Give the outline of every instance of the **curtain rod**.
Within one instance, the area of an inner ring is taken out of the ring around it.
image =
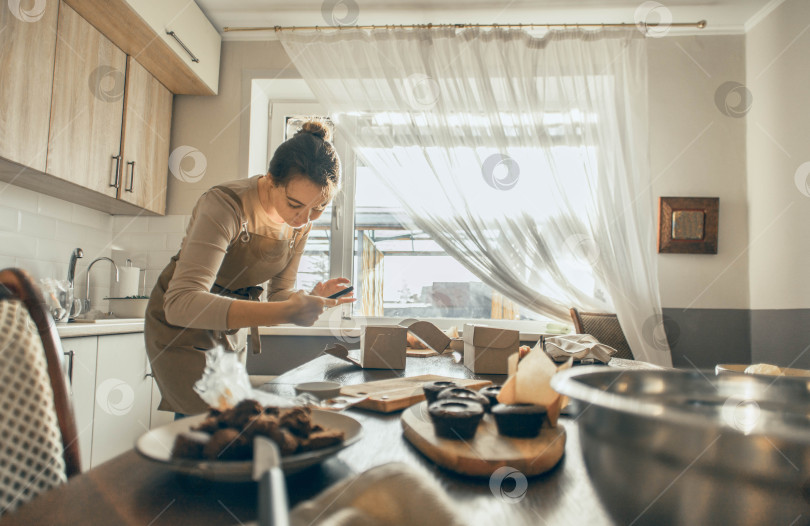
[[[623,28],[642,26],[652,28],[656,27],[660,24],[640,22],[642,23],[580,23],[564,24],[560,23],[544,24],[417,24],[395,25],[379,25],[311,26],[278,26],[256,27],[231,27],[227,26],[223,28],[224,32],[272,31],[325,30],[366,29],[370,30],[377,29],[415,29],[424,28],[429,29],[452,28],[458,29],[471,28],[493,29],[500,28],[524,28],[528,29],[537,28]],[[689,22],[671,23],[664,25],[668,27],[690,27],[702,29],[708,25],[705,19],[697,22]]]

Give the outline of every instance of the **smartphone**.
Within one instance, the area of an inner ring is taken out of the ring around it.
[[[349,287],[343,289],[328,297],[328,299],[336,299],[352,292],[354,288],[353,286],[349,286]]]

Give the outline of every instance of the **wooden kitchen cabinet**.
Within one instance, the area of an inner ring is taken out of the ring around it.
[[[72,399],[78,435],[82,471],[90,470],[93,435],[93,425],[95,401],[96,364],[98,338],[94,336],[62,339],[62,347],[66,355],[65,364],[69,391]]]
[[[128,54],[136,57],[145,68],[174,94],[216,95],[218,91],[221,47],[221,35],[194,1],[185,0],[64,0]]]
[[[48,141],[47,173],[56,177],[113,198],[117,196],[120,183],[120,153],[127,57],[122,51],[66,4],[61,3],[59,12],[58,37],[53,82],[50,131]]]
[[[165,214],[172,103],[173,94],[154,74],[162,53],[177,56],[161,39],[162,52],[135,49],[132,53],[152,62],[146,67],[120,49],[121,35],[104,34],[98,30],[113,16],[106,3],[76,3],[93,15],[90,21],[64,1],[36,3],[27,11],[13,3],[0,11],[0,78],[14,80],[0,84],[0,180],[112,214]],[[12,10],[28,13],[42,5],[42,18],[24,23]],[[131,12],[129,18],[115,23],[137,27]],[[193,10],[195,21],[200,9],[192,2],[183,17]],[[219,38],[216,32],[216,71],[219,63]],[[150,42],[157,37],[149,28]]]
[[[97,370],[95,388],[95,403],[91,463],[93,467],[133,448],[137,438],[149,430],[151,410],[152,386],[152,378],[148,375],[149,369],[144,340],[142,332],[99,337],[98,344]]]
[[[58,4],[54,2],[36,2],[26,10],[26,2],[9,3],[0,7],[0,80],[0,137],[0,157],[21,165],[41,171],[45,170],[46,162],[51,99],[51,86],[53,76]],[[28,177],[19,168],[8,166],[9,178]]]
[[[127,58],[127,68],[124,119],[122,141],[122,155],[119,198],[140,207],[159,214],[165,214],[172,101],[172,93],[156,80],[147,70],[131,57]]]

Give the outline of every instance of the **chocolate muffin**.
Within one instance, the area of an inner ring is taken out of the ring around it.
[[[312,426],[311,415],[311,410],[307,407],[295,407],[284,410],[280,413],[280,424],[285,427],[298,436],[305,437],[309,434]]]
[[[226,426],[232,428],[241,429],[249,422],[251,418],[262,413],[263,407],[257,401],[248,399],[240,401],[235,407],[222,412],[220,420],[225,422]]]
[[[211,438],[210,434],[199,431],[187,431],[176,436],[171,455],[173,458],[202,459],[205,446]]]
[[[495,418],[496,423],[499,433],[506,436],[522,438],[528,438],[538,436],[547,412],[546,407],[540,405],[528,404],[499,404],[492,408],[492,413]]]
[[[470,439],[474,437],[479,423],[483,417],[484,411],[482,404],[473,401],[460,399],[446,399],[437,401],[429,405],[428,410],[433,423],[436,434],[442,437],[452,439]]]
[[[454,399],[460,399],[475,402],[481,404],[485,412],[489,412],[490,408],[490,402],[487,397],[472,390],[464,388],[457,387],[455,388],[449,388],[441,391],[438,395],[437,400]]]
[[[242,436],[238,430],[231,428],[226,428],[219,430],[212,435],[210,440],[205,445],[203,449],[203,454],[205,458],[212,460],[246,460],[251,458],[252,454],[251,444]]]
[[[502,386],[500,385],[493,385],[482,388],[477,392],[484,396],[489,400],[490,404],[490,410],[499,403],[497,397],[501,390]]]
[[[455,382],[445,381],[436,381],[423,384],[422,388],[424,392],[427,403],[430,404],[436,401],[438,395],[442,390],[450,388],[459,387]]]
[[[345,434],[342,430],[326,428],[313,422],[313,415],[309,407],[262,407],[256,400],[243,400],[234,407],[222,411],[211,409],[206,417],[188,433],[179,434],[176,438],[172,451],[172,458],[186,458],[207,459],[221,461],[250,459],[253,454],[253,441],[256,435],[266,436],[277,443],[282,456],[330,446],[345,440]]]
[[[331,446],[341,443],[345,437],[345,433],[341,430],[332,429],[330,430],[323,430],[311,433],[308,438],[302,440],[300,444],[299,451],[309,451]]]

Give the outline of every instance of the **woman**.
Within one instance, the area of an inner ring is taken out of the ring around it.
[[[206,351],[218,345],[237,353],[244,364],[246,357],[246,331],[240,329],[250,327],[252,352],[259,352],[258,326],[292,323],[305,326],[312,325],[325,308],[354,300],[351,295],[337,300],[325,298],[343,288],[350,280],[339,278],[319,283],[310,294],[293,291],[298,267],[313,220],[319,217],[338,189],[340,174],[340,163],[325,126],[317,121],[307,121],[296,135],[282,144],[273,155],[268,174],[215,186],[201,196],[195,207],[179,252],[162,272],[148,302],[145,324],[145,337],[148,356],[162,397],[159,409],[184,414],[197,414],[207,410],[207,406],[192,389],[194,384],[203,374]],[[267,302],[258,302],[262,289],[258,285],[270,281]]]

